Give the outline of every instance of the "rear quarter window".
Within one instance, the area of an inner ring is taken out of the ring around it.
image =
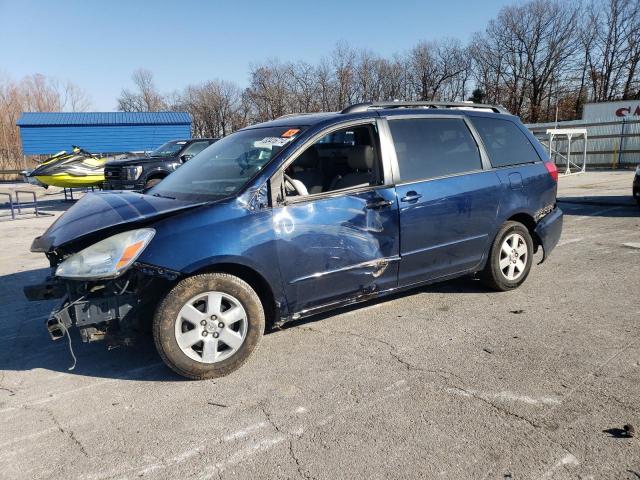
[[[454,118],[446,119],[415,118],[413,119],[389,119],[389,125],[395,146],[398,162],[400,181],[405,182],[429,179],[479,170],[482,168],[481,159],[477,145],[463,120]]]
[[[541,160],[534,147],[524,133],[511,121],[496,118],[480,117],[473,117],[472,121],[480,136],[489,155],[491,163],[493,167],[502,167],[536,162]]]

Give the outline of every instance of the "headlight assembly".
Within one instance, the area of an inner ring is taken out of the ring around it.
[[[118,276],[131,266],[152,239],[155,233],[155,229],[143,228],[117,234],[96,243],[72,255],[61,263],[56,270],[56,276],[63,278],[76,279],[99,279],[114,278]]]
[[[143,168],[142,166],[131,166],[129,167],[125,167],[124,169],[125,179],[129,181],[133,181],[137,180],[140,176],[142,172]]]

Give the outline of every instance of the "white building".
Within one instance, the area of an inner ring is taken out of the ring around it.
[[[589,103],[584,105],[582,119],[594,122],[612,121],[619,120],[640,120],[640,100],[625,100],[623,101],[597,103]]]

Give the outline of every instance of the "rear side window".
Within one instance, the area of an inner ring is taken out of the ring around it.
[[[398,160],[400,181],[405,182],[420,180],[462,173],[481,169],[481,159],[477,145],[463,120],[459,119],[435,119],[422,118],[418,119],[390,119],[389,124]]]
[[[540,161],[538,154],[529,140],[521,130],[511,121],[502,119],[482,117],[477,117],[472,119],[473,123],[481,137],[488,153],[493,167],[501,167]]]

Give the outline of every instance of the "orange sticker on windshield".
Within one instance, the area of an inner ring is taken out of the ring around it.
[[[301,129],[290,129],[286,131],[280,136],[283,138],[288,138],[292,137],[297,134],[300,130]]]

